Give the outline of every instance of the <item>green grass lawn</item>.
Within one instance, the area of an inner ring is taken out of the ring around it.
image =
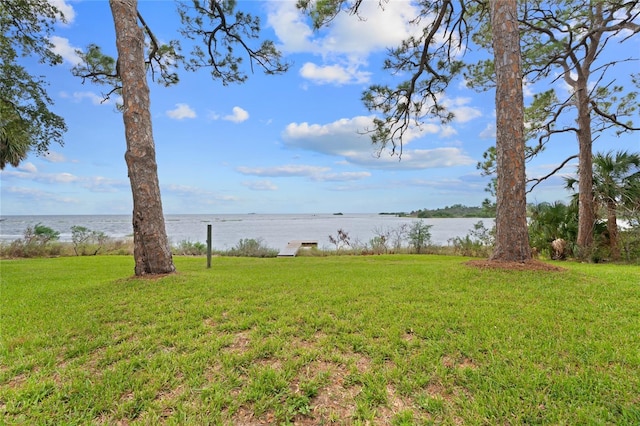
[[[563,263],[564,272],[481,270],[469,267],[463,257],[396,255],[390,256],[271,258],[214,258],[212,269],[206,269],[206,258],[175,258],[178,274],[154,280],[132,278],[132,257],[112,256],[1,261],[0,424],[296,424],[305,425],[328,424],[502,424],[640,424],[640,268],[633,266]]]

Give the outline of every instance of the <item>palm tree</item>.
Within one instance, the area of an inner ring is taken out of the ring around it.
[[[543,202],[530,207],[530,214],[529,233],[531,246],[541,253],[548,250],[553,258],[555,253],[551,250],[553,240],[562,239],[568,243],[567,252],[574,252],[577,239],[578,229],[578,208],[577,203],[573,203],[566,205],[559,201],[552,203]]]
[[[638,203],[640,196],[640,153],[630,153],[626,151],[617,151],[615,154],[611,151],[605,154],[599,153],[593,157],[593,189],[594,199],[598,205],[606,209],[607,215],[607,228],[612,259],[616,260],[620,259],[620,249],[618,245],[618,237],[617,216],[619,208],[626,206],[631,208]],[[573,190],[575,185],[579,183],[575,178],[566,179],[567,188]]]
[[[16,167],[26,158],[30,148],[29,138],[31,134],[29,126],[23,120],[8,120],[6,116],[1,118],[3,126],[0,129],[0,170],[2,170],[9,164]]]

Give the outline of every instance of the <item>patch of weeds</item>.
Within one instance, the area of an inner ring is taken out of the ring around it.
[[[308,415],[311,411],[311,402],[310,398],[306,395],[290,395],[286,400],[285,404],[287,408],[286,410],[289,417],[294,417],[299,414],[304,415]]]
[[[435,415],[439,415],[444,413],[445,409],[445,402],[441,397],[424,394],[417,395],[416,402],[417,406],[422,410],[430,414]]]
[[[364,422],[368,424],[374,420],[376,415],[376,409],[370,406],[367,401],[360,399],[356,399],[356,406],[354,414],[354,420]]]
[[[362,399],[371,407],[375,407],[387,404],[387,382],[385,378],[378,374],[370,373],[366,373],[363,378],[362,385],[363,386],[361,392],[358,397]]]
[[[414,413],[410,410],[403,410],[393,416],[391,423],[394,426],[411,426],[415,425]]]
[[[260,415],[279,404],[281,397],[287,393],[289,385],[289,381],[284,377],[283,373],[269,366],[261,368],[256,366],[249,371],[249,376],[244,397],[246,401],[254,403],[256,415]]]

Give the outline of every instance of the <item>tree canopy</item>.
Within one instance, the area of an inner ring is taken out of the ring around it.
[[[8,163],[17,167],[32,149],[39,154],[46,153],[51,142],[63,144],[62,137],[67,128],[63,118],[49,110],[53,103],[45,88],[47,84],[41,77],[33,75],[17,62],[20,57],[34,56],[43,64],[56,65],[62,62],[62,58],[53,52],[49,37],[57,20],[64,21],[64,16],[55,6],[45,1],[11,0],[0,4],[0,169],[4,169]]]

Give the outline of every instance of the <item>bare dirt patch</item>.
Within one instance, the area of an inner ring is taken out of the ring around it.
[[[444,356],[442,360],[442,364],[447,368],[452,369],[470,369],[474,370],[477,369],[477,365],[475,364],[473,360],[467,357],[458,358],[450,356]]]
[[[261,416],[255,416],[254,411],[250,408],[245,406],[241,406],[236,412],[233,416],[232,420],[234,425],[253,426],[264,426],[276,424],[275,417],[273,411],[269,411]]]
[[[11,389],[15,389],[20,387],[27,381],[28,375],[25,373],[21,373],[17,375],[16,375],[9,380],[8,379],[7,387]]]
[[[225,349],[231,352],[240,353],[245,352],[249,347],[251,343],[249,332],[244,331],[238,333],[234,336],[234,340],[232,344]]]
[[[408,411],[412,413],[414,420],[426,423],[427,419],[423,416],[415,406],[411,399],[400,396],[395,388],[391,385],[387,385],[387,396],[388,404],[378,408],[378,414],[374,422],[375,425],[386,425],[391,424],[395,415],[401,412]]]
[[[317,374],[324,372],[329,374],[329,379],[327,384],[321,388],[318,394],[312,401],[312,415],[307,418],[300,416],[296,420],[296,424],[305,425],[318,424],[319,420],[328,421],[331,419],[347,419],[352,417],[355,411],[355,397],[360,391],[361,387],[356,385],[346,385],[345,380],[349,374],[349,370],[346,365],[337,364],[325,361],[314,361],[311,365],[309,370]]]
[[[525,262],[516,262],[492,260],[473,260],[465,263],[467,266],[479,269],[496,269],[505,270],[528,271],[544,271],[561,272],[566,271],[566,269],[534,259],[532,259]]]

